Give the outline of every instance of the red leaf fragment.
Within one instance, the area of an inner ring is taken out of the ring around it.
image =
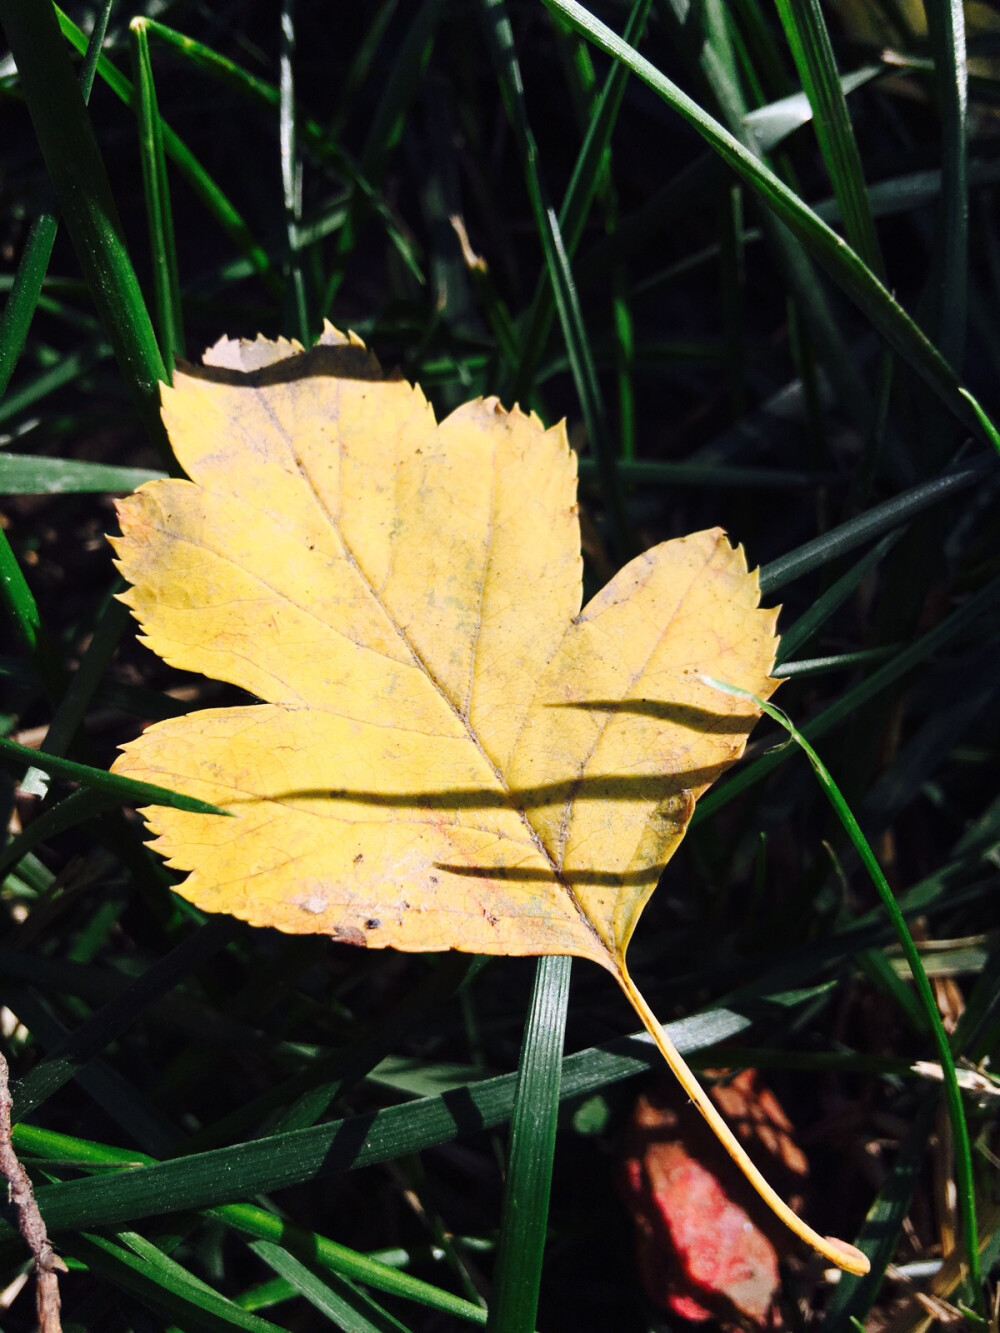
[[[636,1227],[638,1268],[648,1298],[663,1309],[692,1321],[715,1320],[721,1329],[780,1329],[778,1263],[786,1248],[786,1233],[743,1180],[734,1175],[726,1153],[678,1088],[665,1086],[657,1093],[640,1095],[633,1112],[620,1173],[620,1187]],[[746,1070],[710,1089],[713,1100],[751,1155],[798,1210],[808,1163],[793,1138],[793,1127],[776,1099],[755,1070]]]

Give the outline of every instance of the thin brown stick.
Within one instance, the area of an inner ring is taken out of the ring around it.
[[[56,1253],[48,1239],[46,1227],[35,1199],[32,1184],[12,1145],[11,1134],[12,1100],[9,1089],[9,1069],[5,1059],[0,1052],[0,1174],[8,1182],[9,1196],[17,1211],[20,1231],[34,1256],[36,1275],[36,1305],[39,1333],[62,1333],[58,1273],[67,1271],[66,1265]]]

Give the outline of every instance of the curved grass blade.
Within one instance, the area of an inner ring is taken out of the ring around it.
[[[36,601],[25,578],[4,530],[0,527],[0,597],[12,619],[19,638],[30,653],[35,654],[42,631],[40,615]]]
[[[39,141],[83,273],[145,428],[169,468],[173,459],[160,418],[158,385],[168,377],[128,252],[107,175],[86,109],[50,4],[38,4],[31,0],[0,0],[0,14]]]
[[[891,660],[844,694],[801,729],[810,740],[819,738],[871,699],[972,624],[1000,595],[1000,577],[980,589],[975,595]],[[700,800],[692,820],[692,826],[704,819],[747,787],[758,781],[788,758],[792,751],[786,747],[764,753]]]
[[[575,0],[543,0],[581,34],[613,58],[624,61],[635,74],[695,128],[723,160],[752,187],[867,316],[883,336],[928,384],[960,422],[979,434],[978,420],[961,394],[956,372],[853,250],[791,190],[728,131],[635,50]]]
[[[806,755],[819,783],[863,864],[889,918],[909,967],[921,1006],[925,1025],[930,1030],[942,1069],[945,1094],[954,1141],[959,1207],[972,1289],[978,1301],[981,1283],[974,1179],[969,1134],[950,1043],[921,957],[898,904],[875,855],[831,774],[810,743],[782,710],[740,688],[705,676],[705,683],[731,696],[750,699],[783,728]]]
[[[13,621],[15,632],[32,660],[37,678],[50,700],[57,700],[64,685],[64,675],[41,620],[39,608],[5,532],[0,526],[0,603],[6,610]]]
[[[535,1325],[548,1218],[549,1200],[558,1115],[561,1060],[569,993],[571,958],[555,956],[539,959],[528,1019],[523,1039],[511,1126],[510,1144],[493,1293],[486,1327],[493,1333],[532,1333]]]
[[[967,390],[963,388],[960,392],[966,397],[976,414],[985,435],[996,451],[1000,454],[1000,432],[994,424],[988,417],[974,396]]]

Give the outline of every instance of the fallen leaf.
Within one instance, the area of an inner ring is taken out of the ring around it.
[[[759,1198],[740,1177],[734,1177],[721,1146],[704,1123],[687,1115],[683,1092],[676,1085],[640,1095],[636,1102],[625,1139],[619,1175],[621,1193],[635,1224],[638,1268],[649,1300],[672,1313],[699,1323],[712,1318],[720,1329],[778,1329],[783,1325],[776,1299],[780,1288],[779,1261],[787,1249],[788,1232],[779,1229]],[[747,1070],[711,1087],[708,1094],[742,1142],[767,1163],[768,1173],[798,1205],[808,1167],[783,1110],[756,1070]]]
[[[375,947],[502,954],[571,954],[593,960],[613,974],[703,1115],[715,1112],[628,976],[624,956],[637,920],[705,788],[740,756],[759,711],[752,701],[722,695],[700,679],[709,674],[762,696],[772,693],[776,611],[758,610],[759,580],[718,528],[662,544],[629,563],[583,610],[575,460],[564,431],[489,399],[467,403],[439,424],[419,389],[384,373],[359,341],[328,328],[318,346],[223,340],[163,394],[163,416],[177,458],[190,479],[149,482],[120,505],[119,567],[133,588],[124,595],[152,649],[172,665],[236,684],[266,703],[200,712],[149,727],[117,760],[114,771],[193,795],[237,816],[222,820],[155,806],[144,811],[158,851],[187,876],[178,890],[205,911],[232,913],[253,924]],[[746,1171],[755,1172],[733,1139],[727,1148]],[[810,1235],[836,1263],[846,1253]]]

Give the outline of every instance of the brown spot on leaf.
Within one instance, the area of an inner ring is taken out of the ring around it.
[[[348,926],[338,927],[333,928],[332,937],[335,941],[365,948],[367,943],[365,934],[358,927]]]

